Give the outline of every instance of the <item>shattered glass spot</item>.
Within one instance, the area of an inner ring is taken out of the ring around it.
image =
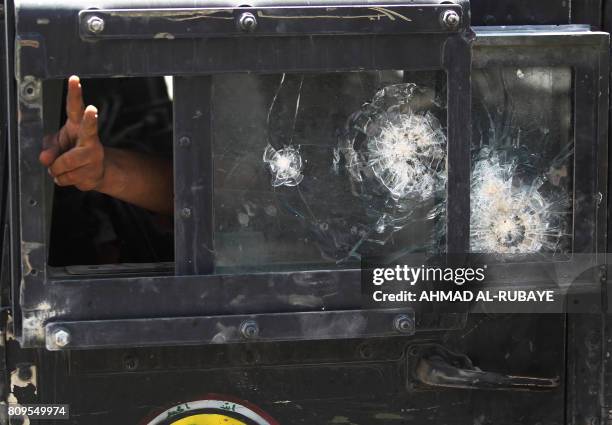
[[[470,230],[470,247],[472,252],[481,253],[512,254],[528,254],[540,252],[556,252],[565,234],[568,201],[561,193],[548,192],[544,191],[545,181],[540,175],[528,181],[521,181],[519,161],[521,156],[519,152],[504,158],[506,151],[497,152],[484,147],[475,162],[473,169],[471,189],[472,193]]]
[[[362,182],[373,177],[386,188],[391,197],[396,201],[407,198],[423,201],[432,197],[436,191],[444,188],[445,180],[446,136],[437,118],[428,111],[417,111],[415,99],[421,90],[414,84],[408,83],[389,86],[378,91],[371,102],[363,106],[361,110],[352,115],[347,125],[348,131],[345,138],[341,140],[336,159],[342,154],[345,158],[346,166],[355,181]]]
[[[276,150],[269,144],[264,151],[263,160],[269,166],[272,177],[272,184],[274,187],[283,186],[293,187],[298,185],[302,181],[304,177],[302,173],[303,165],[301,156],[297,148],[290,146]]]
[[[367,203],[369,214],[373,221],[369,226],[368,241],[385,244],[394,233],[400,231],[407,225],[424,219],[428,221],[437,217],[436,203],[443,202],[446,182],[446,134],[434,111],[440,112],[440,106],[427,99],[432,96],[427,90],[412,83],[388,85],[377,92],[370,103],[366,104],[349,118],[344,133],[334,154],[333,167],[338,173],[342,163],[352,182],[353,193]]]
[[[562,254],[570,251],[572,233],[571,228],[572,158],[573,154],[571,85],[573,72],[566,68],[501,68],[474,71],[473,80],[474,85],[472,178],[471,185],[470,251],[478,253],[518,255],[540,253]]]
[[[437,172],[441,169],[440,164],[444,160],[446,139],[436,119],[430,114],[419,115],[412,113],[396,115],[380,126],[376,135],[371,138],[368,144],[368,163],[377,179],[388,189],[392,197],[397,200],[411,196],[421,199],[427,199],[432,196],[441,178]]]

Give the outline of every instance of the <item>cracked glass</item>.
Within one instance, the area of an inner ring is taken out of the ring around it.
[[[258,271],[358,267],[363,256],[386,254],[400,257],[404,254],[437,251],[444,242],[444,207],[446,192],[446,74],[442,72],[406,73],[402,71],[382,71],[318,74],[274,74],[270,75],[230,74],[213,77],[214,238],[217,272]]]
[[[498,67],[473,71],[473,123],[470,246],[472,252],[503,255],[542,254],[561,256],[571,252],[572,234],[573,152],[573,73],[571,68],[553,67],[540,67],[524,68]]]

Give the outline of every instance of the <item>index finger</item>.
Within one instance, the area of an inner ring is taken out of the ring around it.
[[[82,87],[78,76],[72,75],[68,81],[68,89],[66,105],[66,111],[68,120],[78,125],[81,121],[83,116],[84,108],[82,93]]]

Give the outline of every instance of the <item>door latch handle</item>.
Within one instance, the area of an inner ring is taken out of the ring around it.
[[[428,387],[492,390],[527,391],[542,391],[555,389],[560,386],[560,378],[547,378],[524,376],[515,376],[492,372],[483,371],[474,366],[467,356],[454,353],[439,345],[429,345],[420,347],[413,347],[411,356],[415,361],[413,371],[413,378],[419,383]]]

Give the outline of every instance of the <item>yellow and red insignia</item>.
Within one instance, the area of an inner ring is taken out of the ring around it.
[[[186,402],[176,405],[166,410],[149,420],[144,422],[143,425],[278,425],[280,424],[258,407],[250,403],[227,396],[214,395],[210,395],[203,399]]]

